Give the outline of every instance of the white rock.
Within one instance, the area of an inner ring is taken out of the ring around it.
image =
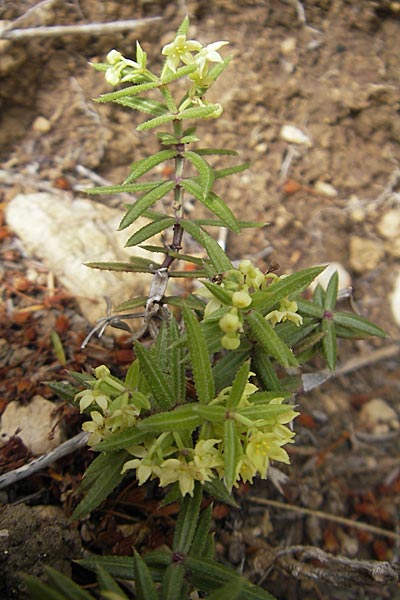
[[[341,263],[335,262],[328,263],[326,268],[312,283],[310,287],[313,291],[318,283],[326,290],[328,284],[330,279],[334,272],[338,272],[339,279],[338,286],[338,291],[351,287],[351,276]]]
[[[303,131],[296,127],[291,125],[283,125],[280,131],[280,137],[287,142],[310,147],[312,146],[311,140]]]
[[[8,440],[11,436],[16,435],[20,438],[33,455],[41,455],[53,449],[65,440],[65,435],[59,423],[59,415],[56,414],[57,405],[38,395],[37,395],[26,405],[22,405],[15,401],[10,402],[6,407],[1,417],[0,436],[0,440],[4,442]]]
[[[315,184],[315,190],[317,193],[330,198],[334,198],[337,197],[338,193],[335,187],[327,182],[319,181]]]
[[[396,278],[393,292],[391,298],[391,308],[394,320],[395,320],[396,324],[400,326],[400,271],[398,271]]]
[[[51,127],[51,122],[47,119],[41,116],[38,116],[34,121],[32,125],[32,129],[37,132],[40,133],[46,133],[50,131],[52,126]]]
[[[282,41],[280,46],[282,54],[286,55],[290,54],[295,51],[297,43],[297,41],[295,37],[290,37],[288,38],[287,38]]]
[[[115,305],[134,296],[147,295],[152,275],[137,273],[118,273],[88,268],[84,263],[97,261],[108,262],[120,261],[128,262],[130,257],[134,255],[159,260],[159,255],[150,254],[139,248],[124,248],[124,244],[133,233],[132,227],[121,232],[117,231],[123,212],[86,199],[72,199],[66,194],[33,193],[17,195],[6,207],[6,218],[9,225],[22,240],[28,253],[42,260],[45,265],[76,298],[85,317],[91,322],[103,316],[105,311],[104,296],[109,296]],[[135,224],[136,230],[148,222],[140,218]]]
[[[391,209],[384,214],[377,225],[377,229],[381,236],[387,239],[391,240],[395,240],[400,238],[400,209]]]
[[[383,245],[379,242],[369,239],[353,236],[350,240],[350,251],[349,262],[351,267],[356,271],[360,273],[372,270],[378,266],[383,258],[384,254],[384,250]]]
[[[387,433],[391,430],[399,430],[400,428],[399,418],[395,410],[386,402],[379,398],[376,398],[369,401],[361,408],[359,416],[359,425],[375,435]]]

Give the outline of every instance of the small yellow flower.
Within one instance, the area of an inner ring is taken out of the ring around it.
[[[105,394],[96,389],[87,389],[82,391],[75,395],[75,401],[79,401],[79,405],[81,413],[87,409],[91,404],[95,403],[101,408],[103,412],[107,410],[110,400]]]
[[[82,424],[82,430],[87,432],[91,434],[88,440],[88,445],[92,446],[102,441],[105,436],[106,432],[106,427],[105,418],[97,411],[92,411],[90,414],[92,420],[86,422]]]
[[[298,307],[297,303],[286,298],[284,298],[280,303],[279,310],[272,311],[265,316],[265,319],[270,322],[273,327],[278,323],[283,322],[289,320],[293,322],[299,327],[303,322],[302,316],[297,313]]]
[[[250,295],[244,287],[241,291],[237,291],[233,293],[232,298],[232,305],[238,308],[246,308],[251,305],[252,300]]]
[[[153,472],[154,465],[152,460],[147,458],[140,459],[136,458],[126,462],[123,466],[121,473],[122,474],[126,473],[128,470],[135,469],[136,471],[136,476],[138,480],[139,485],[142,485],[152,476]]]
[[[217,51],[223,46],[230,42],[224,41],[217,41],[206,46],[202,48],[194,58],[195,63],[198,65],[198,72],[202,78],[206,75],[208,68],[207,62],[223,62],[223,59]]]
[[[202,49],[202,44],[195,40],[187,40],[185,34],[178,34],[173,42],[163,47],[162,52],[163,55],[167,56],[166,66],[173,72],[175,73],[180,62],[187,64],[191,64],[195,61],[192,52],[197,52]]]

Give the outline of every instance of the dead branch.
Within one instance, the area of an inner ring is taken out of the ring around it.
[[[50,27],[42,26],[32,28],[16,29],[8,28],[0,33],[0,39],[19,40],[26,39],[30,39],[38,37],[57,37],[65,35],[102,35],[124,31],[132,29],[160,20],[163,17],[152,17],[150,18],[122,20],[106,23],[97,23],[70,25],[48,26]]]
[[[48,466],[54,462],[65,456],[86,445],[89,433],[81,432],[72,438],[61,444],[53,450],[12,471],[6,473],[0,476],[0,490],[19,481]]]
[[[288,573],[296,577],[303,577],[336,586],[351,585],[368,585],[397,583],[400,578],[400,565],[382,561],[352,559],[327,553],[317,547],[303,546],[294,546],[278,550],[275,554],[274,564]],[[309,561],[314,561],[311,565]]]
[[[281,509],[299,513],[305,515],[310,515],[318,518],[365,531],[378,535],[400,541],[400,534],[365,523],[355,521],[351,519],[319,511],[301,507],[292,504],[288,504],[277,501],[261,498],[255,496],[251,496],[247,499],[255,504],[263,506],[270,506]]]

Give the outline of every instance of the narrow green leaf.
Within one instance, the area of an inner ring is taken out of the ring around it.
[[[166,229],[172,226],[175,222],[175,218],[171,217],[166,217],[165,219],[161,219],[157,221],[151,223],[143,227],[135,232],[126,242],[125,247],[129,247],[137,245]]]
[[[33,600],[65,600],[65,596],[58,591],[52,589],[37,578],[29,575],[21,574],[21,578],[26,585],[29,591],[29,597]],[[89,596],[91,600],[93,600],[93,596]]]
[[[216,562],[215,560],[203,559],[187,556],[184,563],[189,581],[200,590],[204,592],[214,592],[218,586],[235,582],[242,585],[240,600],[277,600],[271,594],[246,580],[238,575],[233,569]]]
[[[213,508],[211,504],[201,511],[197,526],[193,540],[190,549],[190,555],[196,557],[202,557],[208,543],[208,539],[210,532],[210,528]]]
[[[149,99],[138,96],[127,97],[119,98],[115,99],[114,102],[127,107],[149,114],[153,115],[158,116],[168,113],[170,111],[166,105],[152,99]]]
[[[117,583],[114,579],[105,569],[98,565],[96,570],[97,578],[99,585],[102,597],[107,600],[107,592],[111,592],[119,600],[129,600],[128,596],[126,596],[121,587]]]
[[[383,329],[364,318],[364,317],[347,312],[343,312],[335,311],[333,314],[333,319],[334,323],[349,329],[355,336],[366,337],[371,336],[375,336],[383,338],[388,336]]]
[[[179,143],[179,139],[175,136],[168,132],[159,132],[156,134],[159,139],[161,144],[166,145],[175,145]]]
[[[121,431],[115,432],[111,435],[95,446],[96,451],[107,452],[121,450],[139,444],[145,440],[148,436],[147,432],[138,429],[136,425],[135,426],[129,427]]]
[[[197,70],[197,64],[190,64],[179,68],[174,72],[170,71],[163,76],[161,80],[161,84],[163,85],[171,83],[171,82],[181,78],[192,73]]]
[[[170,564],[165,571],[159,592],[159,596],[160,600],[181,600],[187,596],[184,592],[186,585],[184,577],[185,575],[185,570],[183,565],[175,562]]]
[[[324,307],[325,299],[325,291],[322,286],[318,283],[315,288],[313,295],[313,302],[317,305]]]
[[[208,404],[214,398],[215,390],[207,344],[200,326],[193,312],[184,307],[183,314],[187,336],[187,342],[189,350],[191,366],[193,371],[194,382],[198,399],[201,404]]]
[[[78,564],[87,569],[95,572],[99,565],[104,569],[112,576],[116,578],[130,581],[134,580],[134,558],[131,556],[97,556],[74,561]],[[143,559],[147,564],[154,580],[154,574],[164,570],[171,563],[172,555],[170,550],[157,551],[149,552],[143,555]]]
[[[253,406],[249,406],[238,409],[234,412],[240,415],[252,420],[257,419],[275,419],[276,416],[283,414],[291,409],[291,407],[287,405],[271,404],[258,404]]]
[[[205,248],[207,252],[212,264],[216,270],[217,273],[222,273],[229,269],[233,269],[233,266],[231,262],[216,240],[215,240],[200,227],[189,220],[186,219],[181,221],[182,228],[194,238],[201,246]]]
[[[223,221],[214,219],[193,219],[192,221],[196,224],[202,226],[207,226],[216,227],[220,228],[225,226],[225,223]],[[258,221],[251,221],[237,220],[240,229],[247,228],[255,228],[264,227],[270,224],[268,222]]]
[[[164,99],[166,105],[168,109],[171,113],[175,113],[179,110],[178,109],[170,89],[166,86],[160,86],[160,91]]]
[[[235,409],[239,403],[242,397],[245,387],[248,382],[248,380],[250,369],[250,361],[248,360],[243,363],[239,370],[237,372],[233,382],[232,387],[227,400],[227,409]]]
[[[184,349],[180,346],[177,343],[180,338],[180,333],[178,325],[174,317],[172,315],[169,324],[168,331],[170,370],[170,380],[174,395],[178,403],[184,402],[186,394],[185,367],[184,362]]]
[[[325,334],[322,340],[322,350],[328,366],[330,370],[334,370],[336,366],[337,350],[337,342],[336,338],[335,325],[332,319],[326,318],[322,320],[322,330]]]
[[[240,348],[236,351],[231,351],[227,353],[214,364],[213,369],[213,375],[217,392],[230,385],[240,367],[245,362],[249,355],[249,351]]]
[[[204,487],[205,490],[209,495],[217,500],[235,508],[239,508],[237,503],[231,494],[227,489],[225,483],[217,477],[215,477],[209,482],[205,482]]]
[[[93,600],[92,596],[75,583],[68,577],[56,570],[46,565],[45,569],[49,583],[53,588],[62,594],[65,600]]]
[[[175,149],[166,149],[158,152],[144,159],[137,161],[131,165],[131,170],[129,175],[124,182],[124,185],[128,184],[146,173],[152,169],[156,166],[162,163],[172,159],[176,157],[177,153]]]
[[[88,514],[102,503],[122,480],[121,470],[123,465],[127,460],[129,455],[124,451],[113,453],[112,458],[112,464],[109,464],[108,467],[99,473],[97,478],[88,490],[85,496],[75,509],[72,516],[73,519],[80,519]]]
[[[136,341],[134,347],[136,356],[139,360],[140,367],[151,390],[153,396],[154,404],[162,409],[167,409],[174,405],[175,401],[168,379],[161,370],[156,362],[152,360],[151,353],[144,346],[137,342]]]
[[[133,183],[111,186],[102,186],[90,188],[84,190],[85,193],[94,195],[99,194],[108,194],[127,193],[131,193],[143,191],[148,191],[158,186],[163,181],[154,181],[150,182]]]
[[[238,221],[233,213],[227,205],[218,195],[211,191],[208,196],[203,199],[202,203],[211,211],[223,221],[225,225],[235,233],[240,233],[240,227]]]
[[[115,307],[115,311],[118,311],[133,310],[139,307],[145,306],[145,305],[147,301],[147,296],[140,296],[126,301]]]
[[[333,311],[335,307],[337,300],[338,290],[339,276],[336,270],[332,275],[327,286],[325,295],[324,306],[325,311]]]
[[[152,129],[164,124],[176,120],[177,116],[173,114],[165,114],[146,121],[137,126],[136,129],[139,131],[144,131]]]
[[[215,148],[196,148],[196,153],[200,155],[218,155],[237,156],[238,152],[234,150]]]
[[[251,311],[247,316],[247,321],[254,337],[264,351],[275,359],[283,366],[287,368],[291,366],[293,367],[298,365],[297,361],[290,348],[284,344],[284,343],[273,328],[264,318],[259,312]]]
[[[214,182],[215,177],[213,168],[209,164],[203,157],[194,151],[186,151],[182,153],[184,157],[191,162],[198,172],[200,181],[200,186],[203,193],[203,197],[207,196],[211,190]]]
[[[201,282],[213,295],[217,299],[225,305],[230,306],[232,305],[232,300],[233,292],[221,286],[205,280]]]
[[[133,558],[134,564],[134,575],[137,600],[159,600],[159,598],[156,587],[151,575],[150,569],[146,563],[136,551]]]
[[[176,524],[175,529],[172,547],[172,551],[184,554],[188,553],[194,539],[200,512],[200,508],[202,497],[202,485],[197,481],[194,488],[193,497],[187,494],[183,500]]]
[[[298,306],[298,311],[302,316],[311,317],[318,319],[322,319],[324,315],[324,308],[318,304],[313,301],[305,300],[302,298],[295,298]]]
[[[118,230],[122,230],[129,226],[151,206],[171,191],[175,186],[175,181],[165,181],[139,198],[128,211],[123,218]]]
[[[194,413],[199,415],[202,419],[211,422],[218,423],[222,423],[226,416],[227,411],[225,406],[217,405],[205,405],[195,404],[193,408]]]
[[[221,169],[215,170],[215,179],[219,179],[237,173],[241,172],[248,169],[250,165],[250,162],[246,162],[241,164]]]
[[[146,91],[160,86],[159,82],[148,82],[127,87],[121,90],[101,95],[99,98],[95,99],[95,101],[101,103],[110,101],[114,101],[118,99],[135,95],[139,94],[143,91]]]
[[[139,264],[118,262],[97,262],[85,263],[85,266],[96,269],[101,270],[120,272],[131,272],[152,273],[156,270],[158,265],[149,261],[148,265],[143,264]]]
[[[159,433],[171,431],[192,431],[201,425],[201,418],[195,411],[197,404],[189,404],[178,406],[174,409],[167,412],[163,412],[152,415],[139,422],[137,426],[138,430],[145,432]]]
[[[235,423],[233,419],[225,419],[224,424],[224,479],[227,489],[230,491],[235,483],[239,461],[243,454],[243,450]]]
[[[197,118],[204,118],[209,116],[219,109],[219,106],[216,104],[210,104],[206,106],[197,106],[188,108],[178,113],[178,114],[173,117],[178,120]]]
[[[243,581],[234,581],[219,588],[212,593],[206,598],[209,600],[235,600],[240,599],[243,585]]]
[[[253,296],[252,307],[265,314],[274,308],[279,301],[288,296],[301,293],[325,268],[325,266],[318,266],[302,270],[296,273],[281,278],[268,286],[266,291],[256,292]]]

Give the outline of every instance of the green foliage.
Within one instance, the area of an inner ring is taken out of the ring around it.
[[[145,272],[154,275],[148,297],[131,298],[116,308],[120,311],[141,309],[154,341],[134,342],[135,358],[123,380],[113,376],[105,365],[96,368],[92,375],[72,373],[78,387],[56,383],[51,387],[65,399],[74,402],[89,418],[82,426],[89,434],[89,443],[98,454],[86,472],[80,488],[85,494],[72,516],[78,520],[98,507],[119,484],[127,471],[134,471],[140,485],[156,479],[161,487],[173,486],[165,502],[179,501],[180,507],[171,548],[131,557],[93,557],[78,562],[97,573],[101,597],[116,600],[128,597],[113,577],[134,582],[136,600],[185,600],[194,591],[213,600],[274,600],[268,592],[248,582],[234,571],[215,562],[210,527],[213,507],[202,508],[205,494],[236,507],[232,490],[242,482],[252,483],[255,476],[266,479],[270,461],[290,462],[284,445],[293,442],[294,433],[288,425],[297,415],[290,402],[294,392],[301,387],[300,366],[318,353],[333,370],[337,359],[337,338],[385,337],[383,330],[358,315],[336,310],[339,276],[334,272],[325,290],[318,284],[312,299],[303,299],[302,294],[325,268],[317,266],[283,276],[262,271],[248,259],[234,265],[207,228],[226,227],[237,235],[243,227],[264,227],[265,222],[239,221],[216,190],[219,180],[248,168],[248,163],[214,167],[214,161],[237,155],[235,150],[197,147],[196,126],[183,127],[183,120],[219,118],[223,106],[206,100],[207,92],[230,63],[216,52],[228,42],[217,42],[205,47],[199,41],[186,39],[190,22],[185,18],[172,42],[161,50],[166,59],[159,75],[148,70],[146,53],[137,43],[136,60],[127,59],[114,49],[107,56],[107,62],[95,66],[112,86],[128,83],[128,87],[100,96],[98,102],[113,102],[151,116],[137,127],[138,132],[168,126],[156,134],[163,149],[133,163],[123,184],[92,188],[90,194],[138,193],[129,205],[118,229],[128,228],[141,216],[149,222],[133,232],[125,245],[142,247],[161,256],[161,263],[135,256],[128,262],[89,262],[90,267],[125,272]],[[93,598],[90,594],[56,571],[48,569],[48,586],[31,577],[24,577],[33,598],[55,600]],[[166,295],[169,277],[197,278],[203,286],[185,297]],[[188,196],[203,205],[214,217],[205,219],[188,218],[185,206]],[[102,318],[93,330],[102,332],[107,324],[123,327],[124,313]],[[195,240],[205,255],[184,254],[185,235]],[[173,167],[170,178],[159,179],[162,164]],[[178,259],[193,266],[196,270],[172,269]],[[155,235],[163,235],[163,245],[148,242]],[[184,95],[177,97],[185,81],[187,85]],[[173,83],[181,80],[177,94]]]

